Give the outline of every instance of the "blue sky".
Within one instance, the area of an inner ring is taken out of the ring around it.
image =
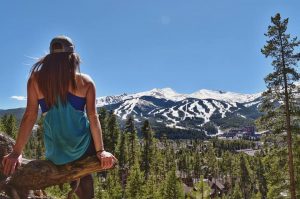
[[[31,66],[35,60],[31,57],[40,57],[48,53],[49,42],[54,36],[62,34],[67,35],[72,38],[82,59],[81,72],[89,74],[95,81],[97,88],[97,96],[114,95],[118,94],[139,92],[157,88],[170,87],[180,93],[191,93],[201,89],[221,90],[244,93],[254,93],[263,91],[266,87],[263,79],[272,69],[270,61],[264,58],[260,51],[266,40],[264,35],[270,22],[270,17],[280,12],[283,18],[290,17],[288,31],[293,36],[300,36],[300,1],[248,0],[212,0],[208,1],[196,0],[135,0],[93,0],[85,1],[65,0],[37,1],[31,0],[23,1],[3,0],[0,6],[0,22],[1,26],[0,37],[1,46],[0,51],[1,56],[0,63],[1,76],[0,81],[0,109],[22,107],[26,105],[26,101],[13,99],[12,96],[26,96],[26,84]]]

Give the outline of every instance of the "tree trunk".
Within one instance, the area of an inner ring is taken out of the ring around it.
[[[105,170],[100,167],[98,158],[94,155],[81,160],[62,165],[56,165],[49,161],[45,160],[31,160],[23,159],[22,164],[16,171],[13,175],[6,177],[0,175],[0,190],[4,191],[13,198],[17,198],[16,193],[21,198],[26,198],[29,190],[33,190],[44,189],[51,186],[55,185],[59,185],[73,181],[78,179],[88,174],[95,172],[100,172]],[[11,151],[14,143],[12,139],[0,133],[0,161],[2,161],[3,156]],[[3,170],[2,163],[0,168],[1,174]],[[117,162],[116,161],[111,169],[116,166]]]
[[[293,160],[292,141],[291,128],[290,119],[290,115],[289,100],[287,88],[287,84],[286,75],[284,75],[285,87],[285,103],[286,121],[287,138],[288,150],[288,162],[290,181],[290,185],[291,199],[296,199],[296,192],[294,170]]]
[[[280,40],[281,52],[281,56],[283,69],[284,87],[284,92],[285,96],[284,99],[285,103],[286,123],[287,139],[288,149],[288,163],[290,182],[290,189],[291,199],[296,199],[296,189],[294,171],[293,159],[292,140],[291,130],[290,111],[289,96],[288,89],[287,76],[286,71],[285,73],[286,67],[285,58],[283,49],[282,38],[281,32],[279,31]]]

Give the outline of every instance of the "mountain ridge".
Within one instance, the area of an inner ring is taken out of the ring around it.
[[[225,91],[218,91],[206,89],[201,89],[190,94],[185,94],[177,93],[176,91],[169,87],[164,87],[166,88],[155,88],[148,91],[144,91],[131,94],[123,93],[125,94],[118,95],[106,96],[98,97],[97,100],[97,106],[103,106],[109,104],[113,102],[116,103],[122,100],[139,97],[142,96],[154,96],[158,98],[163,98],[174,101],[179,101],[188,98],[207,99],[211,99],[226,100],[230,102],[245,102],[250,101],[258,97],[262,94],[262,92],[251,94],[244,94],[235,92]],[[111,99],[114,98],[114,100]],[[104,102],[107,101],[107,103]]]
[[[121,122],[124,122],[129,115],[132,115],[138,126],[147,118],[156,129],[163,129],[167,128],[172,129],[179,129],[197,132],[204,132],[208,134],[215,133],[220,133],[221,129],[224,129],[232,127],[236,128],[244,126],[254,125],[254,120],[260,116],[259,109],[260,102],[262,92],[251,94],[246,94],[224,91],[219,91],[204,89],[199,90],[190,94],[185,94],[179,93],[168,87],[164,88],[157,88],[147,91],[130,94],[126,94],[114,96],[109,96],[97,98],[97,107],[103,107],[112,111],[117,115]]]

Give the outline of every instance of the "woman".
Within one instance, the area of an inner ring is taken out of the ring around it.
[[[85,157],[96,153],[102,167],[106,169],[111,167],[116,159],[112,154],[104,150],[101,127],[98,117],[96,107],[96,91],[94,82],[89,76],[78,73],[80,61],[79,55],[74,52],[74,45],[71,39],[65,36],[59,36],[52,39],[50,46],[50,53],[43,57],[36,63],[33,66],[27,85],[27,107],[21,122],[18,135],[12,152],[4,157],[2,163],[4,166],[4,174],[9,175],[15,172],[16,167],[20,166],[22,150],[28,141],[38,114],[38,106],[40,106],[44,117],[43,127],[44,131],[45,155],[47,159],[58,165],[65,164]],[[93,181],[91,174],[82,178],[76,192],[79,198],[90,198],[94,197]],[[70,186],[75,186],[76,182],[72,182]]]

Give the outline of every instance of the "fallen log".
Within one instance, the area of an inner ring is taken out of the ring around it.
[[[94,155],[81,160],[66,164],[62,165],[54,165],[51,161],[43,160],[34,160],[22,159],[22,165],[17,169],[13,175],[7,177],[2,174],[3,168],[1,163],[0,169],[1,173],[0,180],[0,190],[5,191],[10,197],[15,198],[27,198],[29,190],[35,190],[44,189],[51,186],[64,184],[78,179],[86,175],[91,173],[104,171],[105,169],[101,168],[98,158]],[[2,162],[2,157],[12,151],[14,140],[9,137],[3,133],[0,132],[0,161]],[[110,169],[114,168],[118,164],[115,161],[113,165]]]

